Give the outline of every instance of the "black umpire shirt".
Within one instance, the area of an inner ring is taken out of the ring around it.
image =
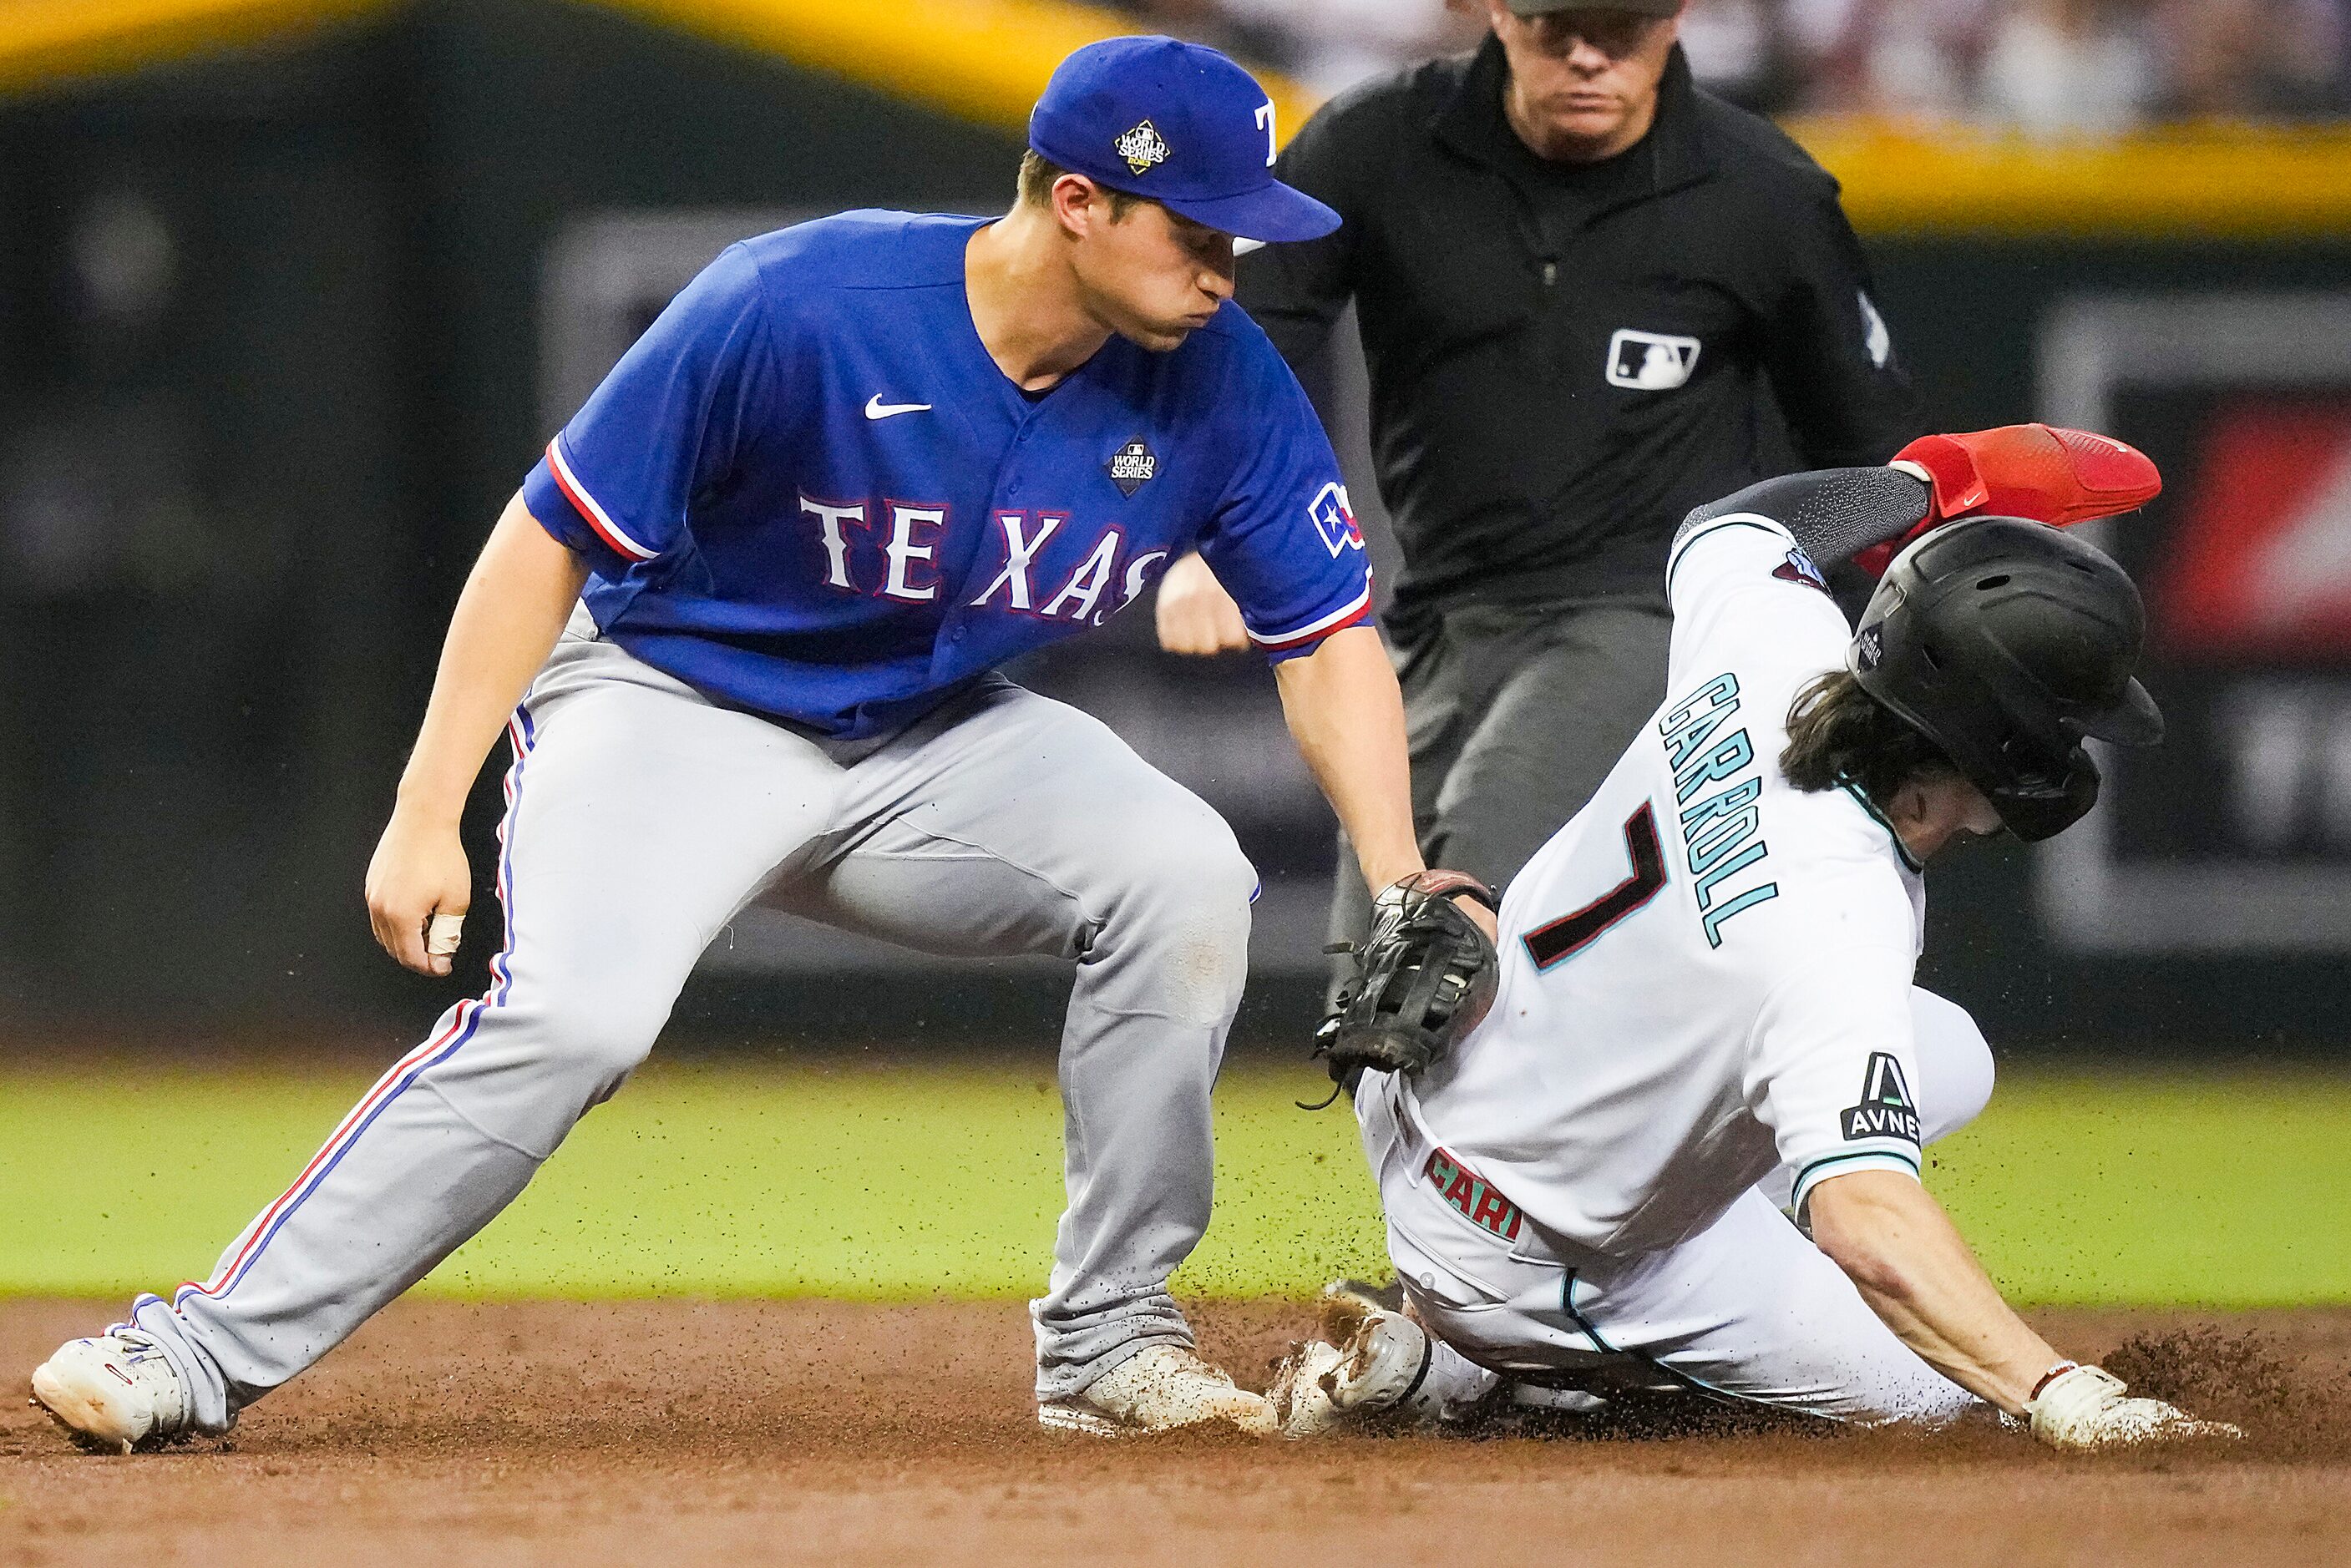
[[[1652,131],[1625,153],[1593,165],[1552,164],[1526,149],[1503,117],[1506,63],[1496,39],[1474,55],[1437,61],[1350,91],[1320,110],[1281,154],[1280,176],[1336,208],[1344,223],[1331,238],[1253,251],[1239,265],[1239,301],[1301,371],[1319,357],[1351,296],[1356,301],[1371,379],[1371,433],[1378,481],[1406,561],[1387,619],[1406,634],[1431,612],[1466,603],[1663,597],[1662,566],[1672,532],[1687,511],[1786,469],[1880,463],[1924,427],[1870,294],[1868,271],[1829,175],[1774,126],[1696,88],[1678,47],[1670,57]]]

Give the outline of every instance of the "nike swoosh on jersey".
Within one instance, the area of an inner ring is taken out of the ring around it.
[[[929,410],[933,405],[919,403],[884,404],[878,393],[872,396],[863,410],[866,418],[872,421],[883,420],[902,413]]]

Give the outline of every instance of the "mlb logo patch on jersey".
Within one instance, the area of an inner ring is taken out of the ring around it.
[[[1138,438],[1128,442],[1115,452],[1105,466],[1108,476],[1125,497],[1132,498],[1143,484],[1155,478],[1158,458],[1142,439]]]
[[[1169,159],[1173,152],[1149,119],[1144,119],[1136,126],[1120,135],[1113,143],[1113,150],[1128,165],[1134,173],[1140,175]]]
[[[1827,594],[1830,590],[1825,576],[1801,547],[1792,547],[1782,564],[1773,569],[1772,576],[1777,578],[1811,587]]]
[[[1605,377],[1611,385],[1630,389],[1651,391],[1675,389],[1686,384],[1694,371],[1702,347],[1698,338],[1623,328],[1612,335]]]
[[[1350,497],[1343,484],[1333,482],[1324,485],[1310,504],[1309,511],[1331,555],[1335,558],[1347,549],[1364,550],[1364,542],[1353,511]]]

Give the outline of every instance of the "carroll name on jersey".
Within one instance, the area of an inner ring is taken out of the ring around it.
[[[1150,353],[1116,337],[1046,394],[1026,394],[1000,372],[977,332],[964,284],[964,249],[985,220],[867,213],[819,221],[734,245],[679,296],[554,441],[524,488],[532,514],[595,568],[585,600],[601,632],[639,658],[723,701],[841,737],[864,737],[899,727],[1001,662],[1108,617],[1137,598],[1172,558],[1197,545],[1238,603],[1251,637],[1270,658],[1293,657],[1370,612],[1367,559],[1325,436],[1296,381],[1256,327],[1230,305],[1174,352]]]
[[[1760,836],[1761,816],[1757,803],[1764,789],[1754,748],[1743,726],[1715,738],[1740,710],[1737,674],[1725,671],[1659,719],[1658,728],[1671,769],[1687,869],[1696,879],[1694,892],[1708,945],[1720,947],[1723,925],[1734,916],[1778,896],[1777,884],[1756,877],[1741,889],[1726,889],[1723,885],[1758,867],[1769,856],[1768,844]],[[1728,784],[1726,787],[1694,801],[1703,788]]]
[[[1892,831],[1853,793],[1798,791],[1779,769],[1791,703],[1809,682],[1840,664],[1851,631],[1831,599],[1801,574],[1782,574],[1794,541],[1773,518],[1739,514],[1685,538],[1672,559],[1668,697],[1584,808],[1531,858],[1504,895],[1500,979],[1492,1010],[1449,1058],[1392,1087],[1399,1116],[1446,1158],[1441,1194],[1468,1228],[1486,1230],[1505,1203],[1536,1231],[1619,1256],[1656,1250],[1695,1236],[1775,1167],[1786,1168],[1799,1206],[1817,1181],[1855,1169],[1918,1170],[1913,977],[1923,919],[1923,884]],[[1422,1252],[1442,1258],[1443,1236],[1407,1235]]]

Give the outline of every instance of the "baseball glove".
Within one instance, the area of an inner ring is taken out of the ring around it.
[[[1315,1056],[1324,1059],[1334,1083],[1350,1093],[1364,1070],[1416,1074],[1440,1059],[1484,1017],[1497,993],[1499,958],[1491,942],[1453,899],[1465,896],[1496,910],[1494,892],[1473,877],[1454,871],[1423,871],[1387,887],[1374,898],[1371,933],[1361,944],[1339,944],[1328,950],[1353,955],[1353,971],[1338,992],[1335,1007],[1317,1031]]]

